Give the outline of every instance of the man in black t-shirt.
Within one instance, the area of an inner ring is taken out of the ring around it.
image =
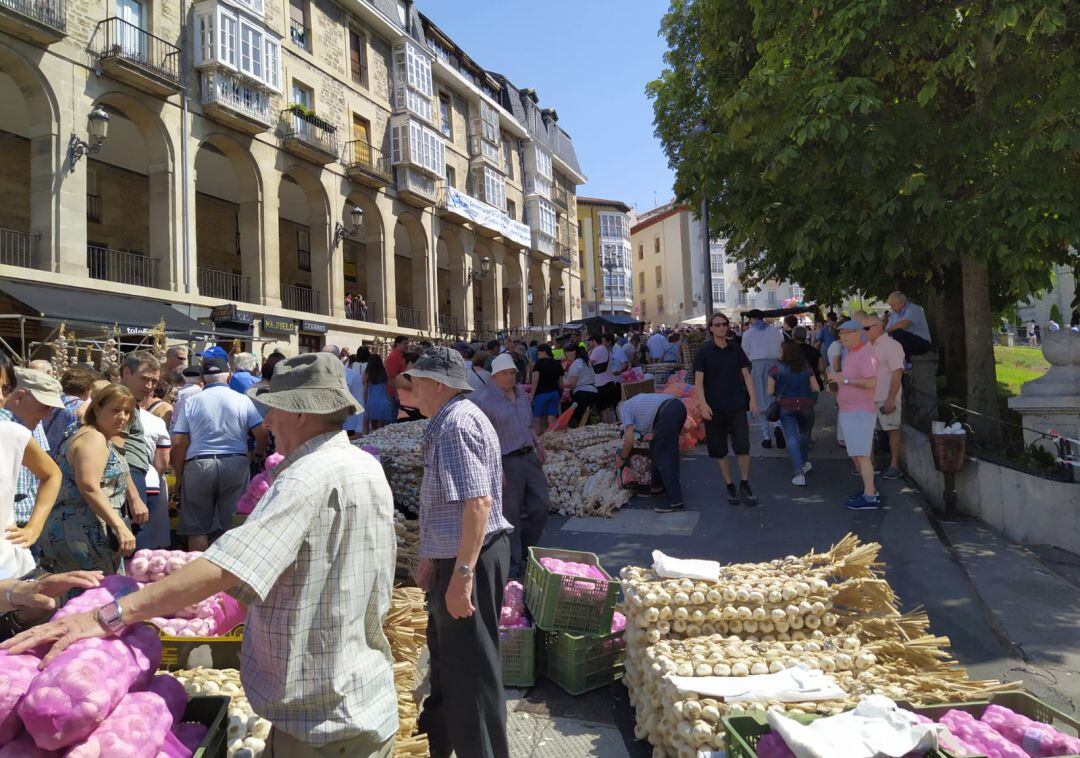
[[[695,394],[705,421],[707,447],[710,457],[717,459],[727,488],[729,504],[758,505],[758,499],[749,486],[750,449],[747,411],[758,413],[750,372],[751,363],[740,346],[729,340],[730,322],[724,314],[719,312],[711,315],[708,328],[713,339],[699,348],[694,360]],[[740,485],[737,490],[732,478],[728,458],[728,436],[738,460],[740,475]]]
[[[561,362],[554,360],[551,345],[546,344],[538,346],[539,358],[532,370],[533,400],[532,404],[535,428],[537,435],[542,434],[560,414],[561,381],[564,371]]]

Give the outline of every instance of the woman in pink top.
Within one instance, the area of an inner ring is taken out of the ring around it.
[[[873,436],[877,418],[875,399],[877,361],[873,345],[862,340],[863,328],[859,321],[849,320],[839,327],[840,340],[846,351],[840,372],[829,370],[829,380],[837,384],[837,397],[839,408],[838,421],[848,452],[863,481],[864,489],[848,498],[845,507],[854,510],[877,509],[880,505],[880,499],[875,487],[873,466],[871,457]]]

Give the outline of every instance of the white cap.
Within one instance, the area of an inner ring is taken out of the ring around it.
[[[506,370],[512,370],[516,371],[517,367],[511,355],[507,353],[503,353],[496,357],[492,363],[491,370],[491,374],[493,375]]]

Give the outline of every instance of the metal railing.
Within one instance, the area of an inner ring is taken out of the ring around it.
[[[180,49],[174,45],[125,20],[114,16],[98,23],[94,36],[97,45],[94,51],[100,59],[118,58],[144,69],[179,86],[181,82],[180,69]]]
[[[450,314],[440,314],[438,320],[439,331],[443,334],[454,335],[460,333],[460,322],[458,318]]]
[[[206,104],[215,104],[223,106],[265,125],[270,126],[273,122],[269,92],[242,79],[235,74],[220,70],[202,71],[201,103]]]
[[[338,151],[338,139],[335,127],[317,116],[309,115],[290,109],[286,109],[281,113],[284,120],[284,139],[296,138],[327,153],[336,155]]]
[[[26,233],[0,227],[0,264],[16,266],[27,268],[33,268],[37,249],[38,235]]]
[[[67,4],[66,0],[0,0],[0,8],[6,8],[66,34],[66,26]]]
[[[87,193],[87,209],[86,218],[89,223],[102,223],[102,197],[99,195]]]
[[[280,295],[283,307],[292,310],[316,314],[320,313],[320,292],[309,288],[281,283],[280,288]]]
[[[197,282],[200,295],[229,301],[250,302],[250,277],[239,274],[206,268],[197,267]]]
[[[295,20],[290,20],[290,39],[293,44],[298,47],[305,50],[309,50],[309,44],[311,33],[311,29],[302,23]]]
[[[311,255],[310,251],[298,249],[297,252],[297,265],[299,270],[310,272],[311,270]]]
[[[137,286],[157,287],[159,259],[137,253],[122,251],[92,245],[87,247],[87,264],[90,278]]]
[[[574,258],[572,249],[568,246],[562,243],[556,242],[554,247],[555,251],[555,255],[563,264],[570,266],[574,266]]]
[[[396,310],[397,320],[398,326],[409,328],[420,329],[420,311],[410,306],[405,306],[397,305]]]
[[[346,143],[345,148],[346,169],[359,169],[385,180],[389,183],[392,179],[392,175],[389,158],[365,140],[353,140]]]
[[[354,301],[351,312],[346,311],[346,318],[365,321],[371,323],[381,323],[378,314],[377,302],[371,301],[365,301],[365,306],[363,314]]]

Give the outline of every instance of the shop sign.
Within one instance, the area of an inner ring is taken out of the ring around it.
[[[270,316],[264,316],[261,320],[262,333],[293,334],[296,330],[296,324],[292,319]]]
[[[217,306],[211,310],[210,320],[216,324],[227,322],[236,324],[251,325],[254,321],[254,314],[238,310],[236,304],[230,303]]]
[[[355,281],[357,274],[357,268],[354,262],[345,261],[344,264],[344,278]]]
[[[306,320],[302,320],[300,326],[301,331],[309,333],[319,334],[323,334],[327,333],[328,329],[327,325],[322,323]]]

